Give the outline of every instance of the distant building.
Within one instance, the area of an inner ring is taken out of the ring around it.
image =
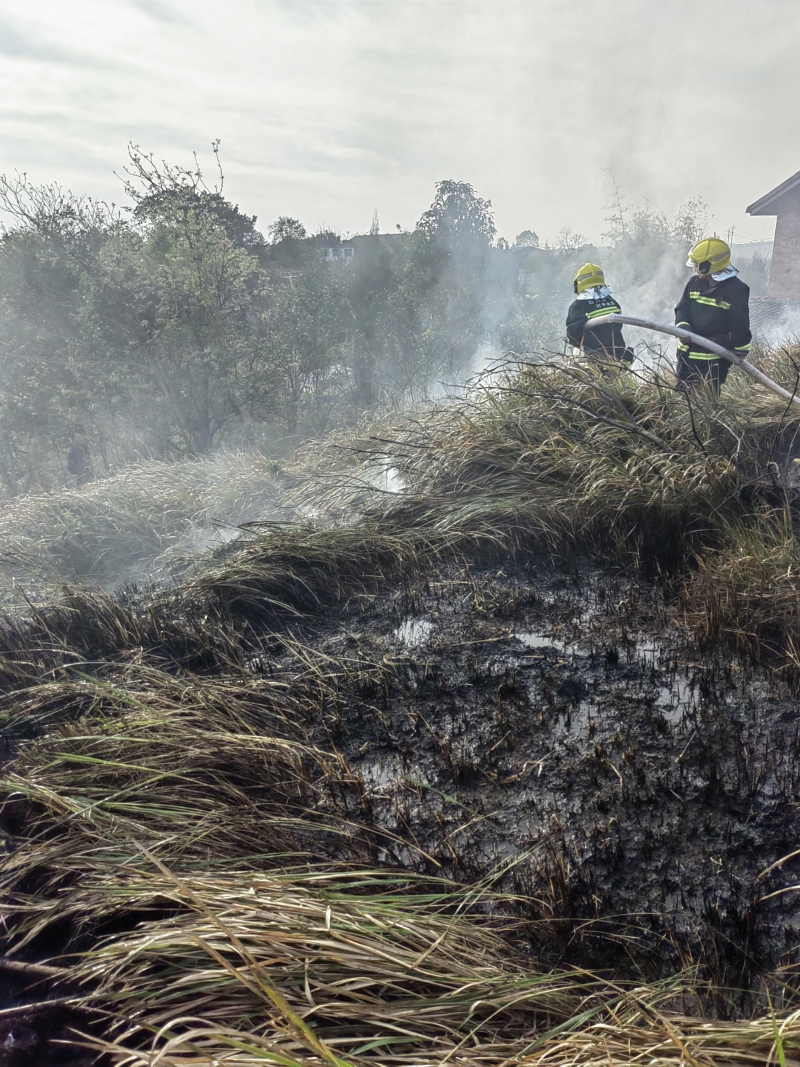
[[[774,242],[767,295],[767,300],[779,302],[800,302],[800,171],[746,208],[747,213],[753,216],[777,216]]]
[[[344,260],[342,261],[351,260],[355,255],[355,247],[351,241],[343,240],[336,243],[332,242],[322,244],[322,250],[324,258],[329,261]]]
[[[400,248],[408,238],[409,235],[405,233],[393,233],[355,235],[350,241],[355,247],[357,256],[363,248],[371,248],[377,246],[396,248]]]

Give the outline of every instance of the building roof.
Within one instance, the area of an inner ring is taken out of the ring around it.
[[[779,201],[788,193],[800,186],[800,170],[798,172],[745,209],[749,215],[773,215],[777,214]]]
[[[410,235],[405,232],[387,232],[389,233],[371,234],[364,234],[356,235],[350,240],[355,244],[367,242],[377,239],[394,243],[398,243]]]

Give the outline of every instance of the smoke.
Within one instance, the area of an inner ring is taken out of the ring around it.
[[[674,323],[674,310],[689,276],[684,257],[673,248],[664,248],[655,260],[650,261],[648,274],[642,279],[640,265],[623,255],[611,255],[613,271],[611,286],[625,314],[659,323],[670,324]],[[676,354],[677,342],[650,331],[627,326],[623,329],[626,341],[636,352],[637,359],[646,365],[653,365],[665,357],[672,357]]]
[[[480,341],[470,359],[466,361],[450,381],[437,380],[432,383],[429,390],[429,398],[431,402],[441,402],[462,397],[479,383],[483,385],[489,384],[495,376],[499,375],[506,360],[506,350],[495,340]]]
[[[46,494],[21,496],[0,506],[0,542],[4,545],[0,565],[0,605],[9,606],[23,592],[28,601],[47,599],[65,581],[110,590],[127,583],[151,583],[169,580],[198,556],[225,545],[240,533],[239,526],[249,521],[287,518],[287,513],[279,501],[288,481],[275,464],[259,454],[219,453],[204,459],[172,463],[149,460],[79,489],[66,488]]]
[[[770,348],[779,348],[789,345],[796,346],[800,340],[800,304],[783,304],[765,300],[751,303],[751,322],[754,341],[759,345]]]

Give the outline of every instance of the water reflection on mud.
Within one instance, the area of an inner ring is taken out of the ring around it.
[[[394,632],[394,637],[405,645],[416,647],[424,644],[430,637],[434,629],[434,624],[430,620],[413,618],[406,618]]]

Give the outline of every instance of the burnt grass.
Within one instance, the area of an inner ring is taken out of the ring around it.
[[[796,849],[800,832],[800,719],[795,676],[757,664],[722,644],[700,648],[680,618],[676,586],[579,560],[557,560],[529,551],[444,562],[288,622],[255,610],[222,619],[206,645],[196,619],[171,620],[175,633],[196,633],[197,648],[176,644],[169,627],[162,628],[168,655],[151,627],[146,657],[180,675],[186,665],[212,678],[235,669],[241,678],[281,680],[292,690],[308,689],[315,672],[325,679],[316,711],[296,726],[318,749],[343,756],[351,772],[335,785],[336,800],[318,813],[357,827],[358,850],[322,832],[315,841],[321,863],[369,863],[463,883],[480,883],[506,895],[504,907],[519,918],[536,965],[585,967],[620,979],[655,980],[692,966],[713,993],[701,1009],[725,1017],[752,1010],[769,975],[780,969],[784,986],[799,958],[798,892],[777,892],[795,881],[796,859],[767,870]],[[92,1024],[85,1016],[63,1015],[58,1004],[0,1017],[0,1064],[86,1063],[47,1041]],[[69,678],[71,664],[113,678],[116,663],[134,653],[108,636],[110,659],[93,661],[69,651],[79,641],[74,611],[67,610],[74,640],[45,652],[38,637],[35,668]],[[3,1009],[64,996],[66,987],[6,974],[1,994]],[[23,957],[34,960],[92,947],[85,931],[59,930],[30,946]],[[7,633],[6,667],[20,657],[25,626],[18,622]],[[36,634],[59,627],[59,612],[30,622]],[[25,746],[25,737],[4,738],[6,762]],[[25,838],[26,827],[16,822],[11,834]]]
[[[795,849],[800,827],[800,720],[794,682],[719,647],[700,649],[680,623],[667,588],[590,566],[541,560],[451,567],[446,573],[351,603],[337,621],[291,631],[339,676],[339,697],[311,727],[315,742],[343,754],[361,782],[352,794],[352,818],[376,829],[375,860],[469,883],[484,880],[518,898],[509,906],[533,921],[528,928],[538,958],[654,980],[693,964],[719,989],[752,990],[766,973],[795,963],[798,939],[797,893],[763,899],[787,882],[792,863],[762,877],[762,872]],[[245,664],[248,670],[290,680],[297,666],[276,634]]]

